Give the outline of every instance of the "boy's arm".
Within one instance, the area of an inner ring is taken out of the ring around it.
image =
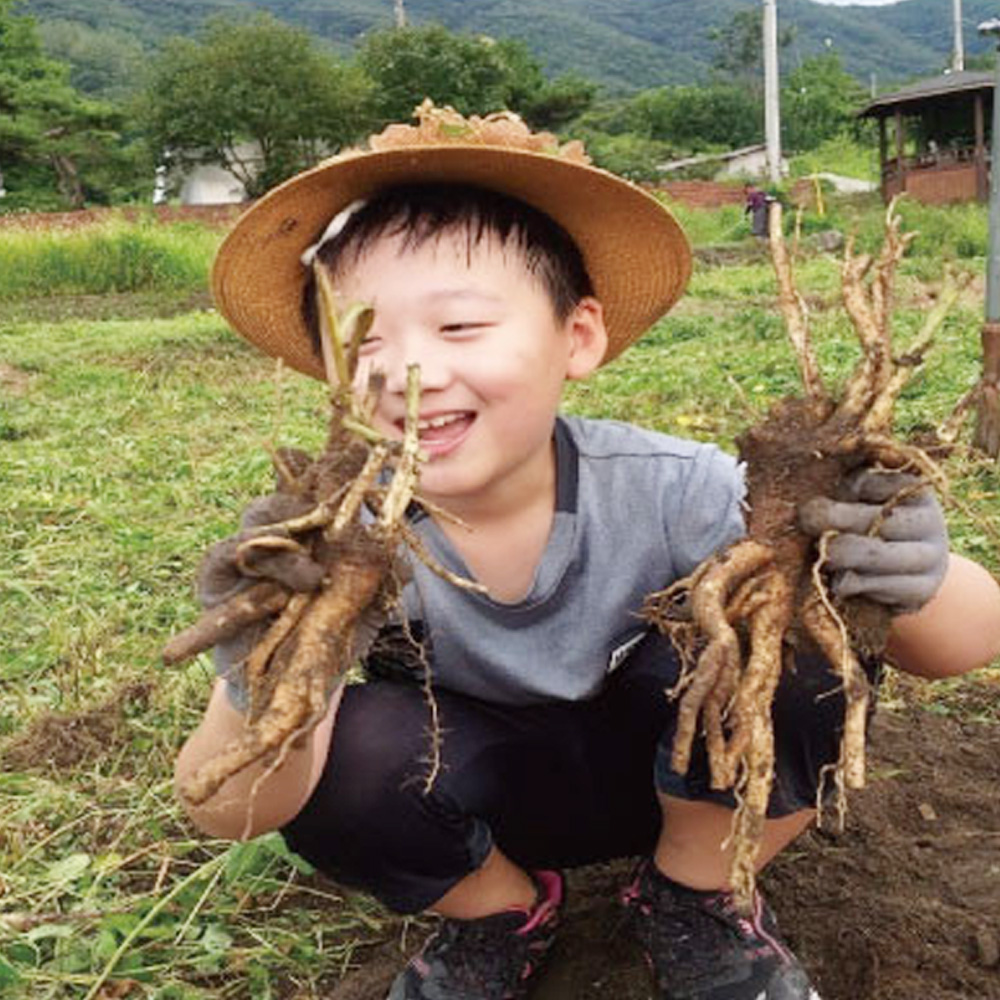
[[[296,748],[290,749],[283,764],[254,791],[254,785],[268,767],[258,762],[231,778],[202,806],[193,806],[181,797],[181,804],[197,827],[207,834],[232,839],[255,836],[283,825],[301,809],[317,784],[328,751],[334,716],[341,696],[342,684],[334,693],[324,720]],[[217,543],[206,552],[199,569],[197,585],[198,596],[204,608],[216,608],[261,578],[276,581],[291,591],[310,591],[321,584],[323,569],[305,555],[294,551],[262,549],[248,568],[239,548],[248,530],[282,522],[305,513],[310,507],[297,497],[280,491],[252,500],[241,516],[242,533]],[[216,645],[213,654],[218,678],[200,725],[182,747],[175,764],[175,787],[181,787],[186,779],[243,735],[248,698],[243,676],[243,664],[269,623],[265,621],[250,625]]]
[[[290,750],[284,763],[261,783],[253,799],[251,816],[251,794],[254,784],[266,770],[268,765],[258,762],[228,780],[217,793],[200,806],[193,806],[181,799],[181,804],[195,825],[205,834],[228,839],[251,838],[279,827],[291,820],[303,807],[318,783],[328,752],[334,721],[343,691],[343,683],[333,694],[326,716],[300,743]],[[245,717],[234,708],[223,679],[216,682],[202,722],[181,748],[175,766],[175,787],[241,735],[245,724]]]
[[[955,676],[989,663],[1000,656],[1000,586],[984,567],[952,552],[944,582],[928,603],[915,613],[901,615],[894,619],[886,654],[897,667],[909,673],[931,679]]]

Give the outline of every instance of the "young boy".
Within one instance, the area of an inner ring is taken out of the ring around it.
[[[455,588],[414,559],[401,614],[423,647],[417,655],[399,623],[382,629],[365,656],[366,682],[337,688],[325,719],[263,785],[254,806],[252,835],[280,827],[293,848],[342,883],[363,888],[400,913],[431,911],[444,917],[437,932],[394,982],[388,1000],[507,1000],[525,995],[552,942],[562,900],[562,868],[629,855],[646,858],[623,897],[653,970],[657,995],[666,1000],[805,1000],[818,996],[760,899],[750,920],[735,913],[726,879],[732,797],[711,791],[699,755],[685,777],[669,769],[676,703],[663,696],[679,677],[673,650],[636,616],[644,596],[680,578],[743,533],[743,486],[737,463],[718,449],[616,423],[558,416],[563,381],[584,378],[631,343],[679,298],[691,268],[688,244],[668,211],[641,190],[590,166],[575,147],[559,149],[509,117],[470,122],[425,107],[419,127],[394,126],[372,141],[372,151],[335,158],[284,184],[247,211],[220,251],[213,277],[218,306],[241,335],[311,376],[324,377],[309,272],[314,258],[327,268],[343,301],[372,303],[376,319],[362,350],[359,380],[378,370],[385,386],[373,419],[386,435],[402,435],[406,365],[420,363],[422,496],[433,503],[412,524],[439,563],[486,586],[486,594]],[[876,473],[853,482],[854,502],[815,501],[802,515],[808,531],[840,531],[829,552],[841,591],[867,594],[897,610],[889,650],[898,666],[930,678],[984,665],[1000,651],[1000,589],[982,567],[949,553],[941,509],[928,493],[912,497],[885,520],[879,539],[865,536],[885,487]],[[819,769],[836,759],[842,706],[836,680],[818,660],[782,681],[774,709],[778,763],[760,863],[766,863],[813,820]],[[239,670],[256,634],[251,632],[215,650],[220,678],[201,724],[179,753],[179,780],[237,735],[242,725]],[[235,777],[191,817],[208,834],[240,837],[257,768]],[[201,597],[210,606],[244,585],[228,541],[210,550],[201,575]],[[442,738],[440,771],[425,789],[431,721],[421,681],[430,669]],[[296,513],[294,499],[280,492],[251,504],[243,524],[273,523]],[[274,578],[288,579],[285,555],[271,565]]]

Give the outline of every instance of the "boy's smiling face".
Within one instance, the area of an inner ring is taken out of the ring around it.
[[[447,230],[415,247],[405,246],[400,236],[382,236],[332,277],[342,302],[364,302],[374,306],[375,321],[361,353],[357,384],[366,384],[369,372],[382,371],[386,383],[374,417],[377,428],[393,438],[402,436],[407,365],[419,363],[421,378],[421,445],[428,457],[421,474],[421,493],[447,509],[472,515],[500,513],[532,501],[541,483],[548,490],[554,480],[551,433],[564,379],[587,376],[600,362],[607,344],[600,307],[594,298],[584,299],[565,321],[559,319],[542,281],[530,272],[520,251],[487,234],[473,243],[464,230]]]

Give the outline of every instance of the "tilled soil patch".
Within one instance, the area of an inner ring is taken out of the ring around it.
[[[915,707],[880,709],[872,730],[869,787],[852,796],[844,833],[811,831],[773,863],[761,883],[779,918],[785,936],[812,975],[824,1000],[1000,1000],[1000,724],[967,720]],[[631,862],[623,861],[570,872],[567,913],[552,964],[531,1000],[655,1000],[643,959],[623,927],[616,896],[630,874]],[[358,954],[364,964],[341,981],[327,1000],[381,1000],[406,957],[397,938]],[[996,685],[983,685],[983,691],[996,695]]]

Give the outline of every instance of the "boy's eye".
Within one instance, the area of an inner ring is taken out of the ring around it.
[[[462,321],[442,324],[440,328],[442,333],[470,333],[494,325],[485,321]]]

